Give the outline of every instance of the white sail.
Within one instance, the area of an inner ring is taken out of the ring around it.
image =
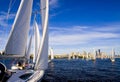
[[[93,60],[97,59],[96,58],[96,50],[94,48],[93,56]]]
[[[29,42],[28,47],[26,54],[26,57],[29,61],[30,55],[30,54],[32,46],[32,40],[33,36],[31,35]]]
[[[48,14],[49,8],[48,10],[49,4],[49,0],[41,0],[41,11],[42,23],[43,31],[41,43],[40,48],[38,52],[38,55],[37,60],[35,65],[35,69],[39,69],[38,68],[42,70],[43,70],[47,69],[48,65]]]
[[[31,15],[32,9],[33,0],[21,0],[21,2],[16,15],[14,22],[12,26],[12,27],[8,41],[5,49],[5,53],[8,54],[19,55],[23,55],[24,57],[25,53],[25,47],[26,49],[28,35],[30,24]]]
[[[112,51],[112,58],[114,58],[115,52],[113,48]]]
[[[50,52],[51,60],[55,58],[54,57],[53,48],[50,48]]]
[[[115,57],[115,52],[113,48],[112,50],[112,57],[110,58],[112,62],[115,62],[115,58],[114,55]]]
[[[33,58],[33,62],[35,62],[37,58],[38,52],[39,46],[40,48],[40,34],[38,25],[36,21],[35,22],[34,26],[35,24],[34,28],[34,32],[35,42],[35,53]]]

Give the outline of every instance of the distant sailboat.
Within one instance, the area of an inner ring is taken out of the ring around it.
[[[96,50],[94,49],[92,60],[95,61],[96,59]]]
[[[51,60],[55,59],[54,58],[53,48],[50,48],[50,52]]]
[[[114,49],[112,49],[112,53],[111,62],[115,62],[115,56],[114,58],[115,53]]]
[[[39,80],[43,77],[44,73],[48,66],[48,18],[49,4],[49,0],[41,0],[41,11],[42,25],[43,29],[41,43],[37,42],[36,43],[36,49],[35,60],[36,60],[35,64],[34,69],[15,70],[9,70],[7,71],[13,72],[9,79],[7,80],[10,82],[18,82],[16,81],[23,82],[35,82]],[[28,47],[27,54],[25,50],[26,50],[28,35],[30,25],[30,21],[31,17],[32,9],[33,0],[21,0],[21,2],[15,18],[10,34],[5,50],[6,56],[13,57],[21,57],[29,59],[29,50],[30,46]],[[36,35],[39,34],[38,30],[35,31]],[[27,76],[25,80],[24,77],[26,76]],[[31,41],[30,44],[28,45],[31,45]],[[37,27],[36,29],[38,29]],[[38,37],[37,39],[39,39]],[[39,35],[38,36],[39,38]]]

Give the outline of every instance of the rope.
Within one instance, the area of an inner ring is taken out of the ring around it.
[[[10,12],[16,1],[17,0],[10,0],[9,6],[7,14],[7,20],[8,20]]]

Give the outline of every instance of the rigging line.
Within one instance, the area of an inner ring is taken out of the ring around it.
[[[16,1],[17,0],[10,0],[9,6],[7,14],[7,20],[8,20],[10,12]]]
[[[11,9],[12,1],[13,0],[10,0],[10,1],[7,14],[7,19],[8,21],[9,14]]]
[[[12,4],[12,2],[14,1],[10,0],[9,7],[8,5],[8,10],[6,16],[6,23],[8,23],[9,16]],[[7,37],[7,29],[5,29],[5,37]],[[5,49],[4,48],[4,50],[5,50]]]
[[[16,1],[17,0],[13,0],[13,4],[11,4],[11,9],[13,7]]]

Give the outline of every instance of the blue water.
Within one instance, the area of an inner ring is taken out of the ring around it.
[[[13,58],[9,58],[5,59],[7,58],[4,58],[0,59],[0,61],[1,63],[2,61],[3,65],[4,63],[8,70],[9,69],[10,69],[12,65],[13,63],[14,65],[14,61],[17,59]]]
[[[89,61],[80,59],[77,60],[74,60],[60,59],[57,59],[53,60],[53,61],[49,63],[49,67],[44,78],[46,80],[44,81],[51,82],[81,82],[85,81],[85,82],[87,81],[92,82],[90,81],[101,82],[106,82],[104,81],[111,82],[120,82],[120,59],[115,59],[117,60],[113,63],[109,60],[111,59],[106,59],[100,60],[102,59],[97,59],[96,61],[88,60]]]
[[[109,60],[111,59],[98,59],[95,61],[90,60],[86,60],[78,59],[74,60],[60,59],[56,59],[52,60],[49,64],[48,70],[47,70],[43,79],[43,82],[92,82],[90,81],[95,82],[120,82],[120,59],[118,58],[115,59],[117,60],[113,63]],[[1,61],[6,64],[6,65],[9,69],[10,67],[11,66],[14,59],[10,60],[11,59],[7,59],[7,62],[6,59],[2,60],[0,60]]]

